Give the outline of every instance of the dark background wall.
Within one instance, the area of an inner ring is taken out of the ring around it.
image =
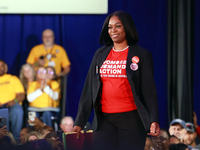
[[[198,121],[198,125],[200,125],[200,18],[199,20],[200,14],[200,2],[199,0],[195,0],[195,45],[194,62],[194,110],[197,114]]]
[[[0,58],[5,60],[8,64],[9,68],[9,73],[16,75],[19,75],[19,71],[22,64],[24,64],[29,53],[32,47],[42,42],[41,39],[41,34],[44,29],[51,28],[55,33],[55,42],[63,46],[66,50],[72,65],[71,66],[71,71],[68,77],[67,92],[66,113],[75,119],[79,100],[87,73],[93,56],[95,52],[100,46],[98,40],[103,23],[107,15],[30,15],[24,15],[20,14],[12,15],[6,15],[0,14]],[[144,0],[140,1],[136,0],[109,0],[108,14],[118,10],[123,10],[127,12],[132,16],[137,28],[139,36],[139,40],[138,44],[152,52],[154,60],[155,80],[157,88],[160,118],[160,126],[163,127],[168,128],[167,104],[167,0]],[[195,16],[196,14],[195,33],[195,67],[194,102],[195,111],[200,115],[198,97],[198,93],[200,90],[200,81],[199,77],[200,73],[199,60],[200,53],[198,49],[200,45],[199,41],[200,37],[200,22],[198,18],[200,14],[200,2],[196,0],[196,9]],[[92,119],[92,115],[89,120],[90,122]]]

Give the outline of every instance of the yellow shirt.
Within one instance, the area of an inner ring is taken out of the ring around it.
[[[22,84],[20,80],[15,76],[9,74],[5,74],[2,76],[0,76],[0,103],[3,104],[4,104],[15,99],[16,98],[16,94],[19,93],[24,93],[24,89]]]
[[[43,91],[42,90],[42,95],[41,95],[35,99],[31,102],[29,102],[29,106],[34,107],[40,108],[51,107],[59,107],[59,100],[53,100],[48,94]],[[41,85],[40,84],[38,81],[32,81],[34,82],[29,82],[28,88],[27,91],[27,95],[28,95],[40,88]],[[55,92],[58,92],[59,95],[60,91],[60,86],[58,82],[52,80],[48,82],[49,87]]]
[[[48,49],[46,50],[43,44],[41,44],[32,48],[32,49],[26,61],[27,63],[32,64],[33,64],[39,60],[37,59],[41,56],[44,56],[45,58],[45,67],[49,66],[53,66],[51,65],[53,61],[54,66],[53,64],[54,69],[55,67],[56,74],[60,73],[61,72],[61,68],[65,68],[67,66],[71,65],[70,61],[69,60],[66,52],[64,48],[61,46],[54,44],[53,48],[52,49]],[[49,54],[51,54],[51,58],[49,61],[46,56]]]

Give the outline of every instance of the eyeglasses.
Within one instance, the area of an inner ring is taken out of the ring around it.
[[[37,73],[40,74],[42,73],[45,74],[48,72],[46,70],[40,71],[38,69]]]
[[[46,73],[53,75],[55,73],[53,71],[49,71]]]

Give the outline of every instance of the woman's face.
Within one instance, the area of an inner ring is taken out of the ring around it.
[[[109,21],[108,28],[108,32],[110,36],[110,37],[114,43],[121,43],[125,41],[127,41],[126,38],[126,36],[124,28],[121,22],[117,16],[112,16]]]
[[[53,69],[49,67],[48,69],[47,67],[47,78],[48,80],[52,80],[55,76]]]
[[[37,78],[40,79],[46,79],[46,74],[47,72],[45,68],[41,67],[39,67],[37,73]]]
[[[33,73],[32,69],[28,66],[24,66],[23,69],[23,73],[25,78],[30,79],[33,77]]]

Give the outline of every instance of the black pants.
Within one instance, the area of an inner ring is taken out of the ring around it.
[[[147,132],[145,130],[137,110],[132,111],[120,113],[106,114],[108,113],[100,113],[98,117],[98,129],[93,134],[93,150],[144,150]]]

